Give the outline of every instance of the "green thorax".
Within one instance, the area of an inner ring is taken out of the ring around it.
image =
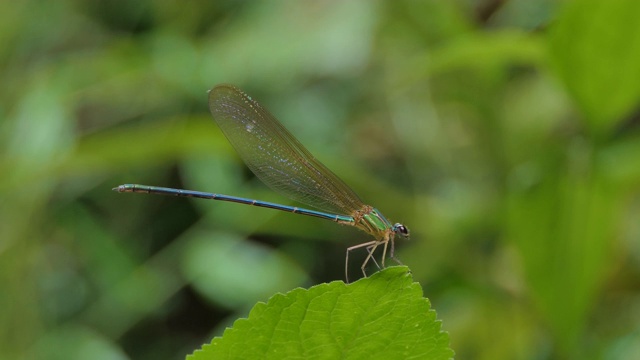
[[[366,231],[370,233],[375,234],[386,232],[393,227],[391,224],[377,209],[373,208],[370,211],[362,215],[362,219],[359,225]]]

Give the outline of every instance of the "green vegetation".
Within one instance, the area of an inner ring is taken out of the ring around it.
[[[227,329],[222,338],[216,338],[191,356],[187,360],[222,359],[261,359],[265,358],[282,359],[292,358],[311,359],[377,359],[408,358],[451,359],[454,353],[448,348],[449,340],[447,334],[442,332],[428,301],[422,297],[422,291],[419,284],[412,283],[406,267],[389,268],[349,285],[339,281],[315,286],[308,290],[299,288],[285,294],[277,294],[266,303],[258,303],[252,310],[247,319],[241,319],[235,322],[232,329]]]
[[[370,239],[364,233],[332,223],[269,210],[202,200],[114,193],[110,188],[126,182],[215,192],[282,203],[288,202],[261,184],[246,169],[208,114],[207,90],[219,83],[237,84],[266,106],[305,146],[372,205],[411,229],[411,241],[397,241],[397,253],[428,301],[439,319],[457,359],[629,359],[640,346],[640,195],[640,21],[640,2],[595,0],[478,2],[462,1],[189,1],[23,1],[0,3],[0,345],[0,359],[177,359],[195,352],[242,318],[252,319],[254,304],[287,295],[341,286],[345,248]],[[350,275],[356,277],[367,252],[354,253]],[[401,267],[379,273],[370,267],[378,282]]]

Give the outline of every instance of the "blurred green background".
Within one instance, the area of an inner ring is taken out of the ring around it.
[[[397,243],[398,254],[433,303],[459,359],[629,359],[640,352],[640,15],[640,2],[632,1],[319,1],[31,1],[0,3],[0,359],[181,359],[274,293],[342,278],[345,247],[369,240],[367,234],[326,221],[240,205],[180,198],[114,193],[111,188],[125,182],[177,187],[290,203],[254,179],[209,117],[206,91],[218,83],[235,83],[263,104],[324,163],[389,218],[411,227],[411,241]],[[356,276],[363,252],[353,257],[352,276]]]

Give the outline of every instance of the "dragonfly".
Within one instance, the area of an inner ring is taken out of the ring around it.
[[[348,272],[349,254],[356,249],[366,248],[367,255],[360,268],[365,278],[367,265],[371,259],[380,270],[381,267],[373,256],[376,250],[382,246],[381,264],[384,269],[387,255],[398,264],[402,264],[395,256],[394,242],[396,238],[409,239],[410,230],[401,223],[392,224],[378,209],[364,203],[353,190],[309,152],[279,121],[254,99],[235,86],[227,84],[219,84],[209,91],[209,108],[214,120],[247,166],[261,181],[275,191],[293,200],[310,206],[316,210],[221,194],[136,184],[126,184],[117,186],[112,190],[123,193],[142,193],[167,195],[225,201],[261,207],[334,221],[339,224],[355,227],[373,236],[374,240],[355,245],[347,248],[345,259],[345,281],[349,282]]]

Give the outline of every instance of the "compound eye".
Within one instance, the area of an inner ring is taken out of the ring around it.
[[[408,228],[401,224],[398,223],[394,225],[394,231],[404,237],[409,237],[409,235],[410,233]]]

